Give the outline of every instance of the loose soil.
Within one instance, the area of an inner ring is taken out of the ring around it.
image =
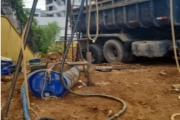
[[[178,99],[179,93],[173,90],[172,85],[175,84],[180,84],[180,76],[178,72],[174,63],[164,62],[161,61],[159,62],[144,62],[141,64],[125,64],[121,63],[103,64],[106,65],[116,65],[126,69],[118,70],[114,70],[110,72],[106,72],[92,71],[92,78],[94,85],[90,87],[86,87],[86,86],[79,88],[79,84],[72,88],[75,92],[84,93],[101,93],[110,95],[118,97],[124,100],[127,104],[127,109],[125,113],[117,118],[117,120],[170,120],[171,115],[175,113],[180,112],[180,100]],[[61,98],[51,98],[47,100],[44,100],[35,96],[29,91],[30,97],[31,105],[34,110],[38,113],[40,117],[48,117],[53,118],[57,120],[105,120],[110,112],[115,113],[122,108],[121,104],[115,101],[103,98],[91,98],[75,96],[69,93]],[[20,74],[18,78],[15,90],[11,104],[8,116],[9,120],[23,120],[22,99],[20,93],[21,86],[23,81],[23,74]],[[1,92],[2,109],[5,105],[6,100],[10,89],[11,82],[0,83],[2,87]],[[80,80],[86,82],[86,76],[82,72]],[[35,115],[31,110],[30,113],[32,120],[37,119]],[[180,116],[175,119],[180,120]],[[105,83],[103,84],[96,84],[98,83]]]

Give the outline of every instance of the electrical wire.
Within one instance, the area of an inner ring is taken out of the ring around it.
[[[91,1],[93,0],[90,0],[89,3],[90,4],[89,7],[89,11],[87,23],[88,23],[87,26],[87,35],[88,39],[94,41],[98,38],[99,34],[99,10],[98,1],[96,0],[95,5],[96,3],[96,34],[94,38],[91,38],[90,32],[90,28],[91,14],[92,8]]]
[[[123,106],[121,110],[119,111],[114,115],[108,118],[107,120],[112,120],[117,117],[124,113],[127,108],[126,103],[121,99],[113,96],[102,94],[84,94],[76,93],[69,89],[64,82],[63,77],[63,71],[66,57],[71,44],[73,42],[73,38],[77,28],[81,14],[82,14],[84,4],[84,0],[82,0],[81,3],[80,9],[77,20],[76,21],[75,26],[72,33],[70,38],[69,40],[63,56],[61,64],[60,72],[61,76],[60,81],[65,89],[72,94],[79,96],[86,97],[101,97],[110,99],[120,102],[122,105]]]

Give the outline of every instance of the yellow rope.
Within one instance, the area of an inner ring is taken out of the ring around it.
[[[173,0],[170,0],[170,12],[171,24],[172,38],[173,43],[174,53],[176,64],[179,72],[180,74],[180,66],[178,60],[177,52],[176,47],[176,40],[175,35],[174,24],[174,20],[173,7],[174,9],[173,4]]]
[[[39,118],[39,114],[38,116],[37,112],[34,111],[32,107],[31,109],[29,96],[28,87],[27,76],[27,72],[26,65],[27,67],[26,60],[26,56],[24,46],[24,42],[23,44],[24,39],[25,31],[26,33],[27,24],[26,24],[24,29],[23,32],[21,39],[21,46],[22,44],[21,48],[22,46],[23,60],[23,68],[24,80],[23,84],[25,84],[26,88],[26,94],[28,106],[28,109],[33,111],[38,118]]]
[[[30,107],[29,96],[28,89],[27,76],[26,70],[27,72],[26,65],[26,59],[24,47],[24,44],[23,44],[25,32],[26,32],[27,24],[26,24],[24,29],[23,32],[21,40],[21,44],[23,56],[23,69],[24,73],[23,71],[24,75],[24,80],[23,85],[25,82],[26,89],[26,93],[28,100],[27,98],[28,104],[28,110]]]
[[[175,120],[175,117],[180,116],[180,113],[175,113],[177,114],[174,114],[171,116],[171,120]]]
[[[174,20],[173,7],[174,9],[173,4],[173,0],[170,0],[170,11],[171,25],[172,37],[174,52],[175,59],[177,67],[177,68],[180,74],[180,65],[179,65],[177,53],[176,48],[176,40],[175,35],[174,24]],[[171,120],[175,120],[176,115],[177,116],[180,116],[180,113],[175,113],[177,114],[173,114],[171,117]]]
[[[94,41],[98,38],[99,34],[99,10],[98,1],[96,0],[95,4],[96,2],[96,34],[94,38],[91,38],[90,33],[90,27],[91,13],[92,8],[91,1],[92,0],[90,0],[89,5],[89,10],[88,19],[87,23],[88,21],[87,28],[87,33],[88,39],[92,40],[93,41]]]

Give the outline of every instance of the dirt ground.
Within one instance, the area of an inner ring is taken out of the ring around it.
[[[125,69],[120,70],[116,70],[109,72],[101,72],[93,70],[92,75],[92,80],[95,85],[90,87],[85,86],[80,88],[78,84],[72,89],[76,92],[83,93],[101,93],[115,96],[120,98],[124,100],[127,104],[127,109],[125,113],[117,118],[117,120],[170,120],[171,115],[175,113],[180,112],[180,100],[178,99],[179,93],[173,90],[172,84],[180,84],[180,76],[176,68],[175,63],[170,62],[160,60],[162,61],[148,62],[144,62],[140,64],[124,64],[120,63],[104,64],[107,65],[117,65]],[[91,98],[75,96],[69,93],[62,97],[57,99],[53,98],[47,100],[43,100],[35,96],[30,92],[30,99],[32,107],[39,115],[41,117],[48,117],[53,118],[57,120],[104,120],[108,118],[108,114],[111,110],[113,114],[122,108],[122,105],[115,101],[103,98]],[[23,81],[23,75],[20,73],[17,83],[15,91],[10,108],[9,115],[8,113],[9,120],[23,120],[22,101],[21,97],[20,92],[21,85]],[[1,93],[2,109],[5,104],[11,83],[12,82],[2,82],[1,85]],[[80,80],[86,82],[86,77],[82,72]],[[29,112],[33,120],[37,119],[32,111]],[[180,116],[175,119],[180,120]]]

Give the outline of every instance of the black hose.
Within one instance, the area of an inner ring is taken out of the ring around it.
[[[119,116],[123,113],[124,113],[127,107],[125,102],[121,99],[113,96],[102,94],[82,94],[76,93],[69,89],[64,82],[63,77],[63,71],[66,57],[71,44],[73,42],[73,38],[77,28],[80,18],[81,15],[83,11],[84,3],[85,0],[82,0],[81,3],[80,9],[77,20],[76,19],[75,27],[74,27],[70,38],[67,45],[62,59],[60,71],[61,77],[60,81],[65,89],[69,92],[75,95],[85,97],[101,97],[105,98],[112,99],[119,102],[123,105],[123,108],[118,112],[114,115],[108,118],[107,120],[111,120]]]

